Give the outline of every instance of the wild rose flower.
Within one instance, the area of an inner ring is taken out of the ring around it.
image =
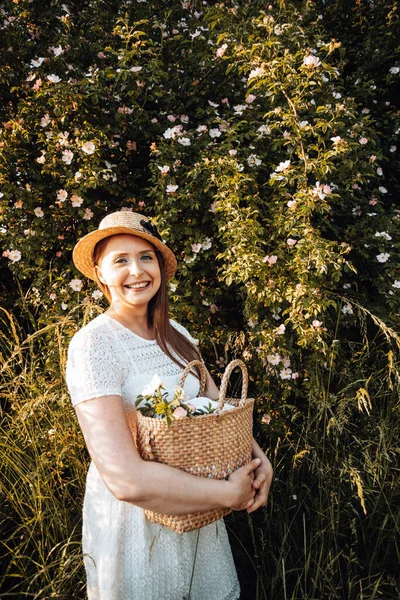
[[[249,74],[248,76],[248,80],[259,77],[261,77],[266,74],[264,68],[260,67],[256,67],[258,68],[252,70]]]
[[[42,84],[43,83],[41,78],[38,78],[35,83],[32,87],[32,88],[36,93],[39,90]]]
[[[121,106],[123,107],[119,107],[117,112],[121,114],[132,114],[134,110],[126,106]]]
[[[175,122],[176,118],[174,115],[168,115],[167,118],[170,122]]]
[[[279,375],[282,380],[286,380],[291,379],[292,370],[289,368],[285,368],[280,371]]]
[[[21,200],[19,200],[14,203],[14,207],[18,209],[22,208],[23,204],[23,201]]]
[[[46,113],[41,119],[40,124],[42,128],[44,128],[48,126],[51,121],[50,117],[48,113]]]
[[[335,144],[333,145],[335,145],[339,144],[342,140],[343,139],[339,136],[335,136],[329,139]]]
[[[278,257],[275,255],[270,255],[272,256],[267,255],[262,259],[264,263],[268,263],[271,266],[277,262]]]
[[[168,165],[163,165],[165,166],[157,166],[160,171],[162,175],[166,175],[169,172],[170,168]]]
[[[103,297],[103,292],[97,289],[98,290],[93,291],[92,296],[96,301],[102,297]]]
[[[400,68],[396,66],[389,68],[389,72],[392,74],[398,74],[400,72]]]
[[[46,158],[45,154],[46,154],[44,151],[43,153],[40,157],[36,158],[36,162],[40,164],[44,164],[46,162]]]
[[[265,413],[262,418],[261,421],[262,424],[269,424],[271,421],[271,416],[269,414]]]
[[[175,193],[179,186],[178,185],[174,185],[171,184],[167,185],[166,190],[167,193]]]
[[[86,208],[83,217],[84,220],[90,220],[94,215],[94,213],[88,208]]]
[[[376,256],[378,262],[383,263],[387,262],[389,260],[390,254],[388,253],[380,253],[380,254]]]
[[[383,194],[386,194],[387,193],[387,189],[383,186],[381,186],[377,189]]]
[[[71,202],[73,207],[80,207],[84,201],[84,199],[83,198],[75,194],[71,196]]]
[[[225,43],[217,49],[216,54],[217,57],[222,57],[225,53],[228,47],[229,46]]]
[[[353,313],[353,310],[350,304],[345,304],[342,308],[342,313],[345,315],[349,314],[350,315],[354,314]]]
[[[256,96],[252,94],[249,94],[246,99],[247,100],[245,100],[247,104],[251,104],[256,98]]]
[[[196,407],[193,404],[189,403],[185,403],[185,404],[187,407],[189,411],[189,412],[194,413],[196,411]]]
[[[284,324],[282,324],[275,330],[275,334],[278,335],[283,335],[285,332],[286,328]]]
[[[287,161],[282,162],[275,168],[275,172],[280,172],[284,171],[290,167],[291,161],[289,160],[285,160]]]
[[[322,325],[322,322],[317,319],[315,319],[314,321],[313,319],[312,325],[315,329],[319,329]]]
[[[282,359],[282,363],[285,368],[288,368],[290,365],[290,361],[289,357],[285,357]]]
[[[43,57],[38,57],[40,58],[31,60],[30,66],[34,68],[36,68],[40,67],[43,62],[44,62],[45,58]]]
[[[292,376],[292,380],[294,380],[298,378],[299,377],[299,373],[298,372],[294,372],[293,374],[292,372],[291,378]]]
[[[72,289],[73,291],[80,292],[82,288],[83,284],[82,280],[78,279],[74,279],[70,281],[69,285]]]
[[[8,252],[7,257],[7,258],[13,262],[17,262],[22,259],[21,258],[22,256],[20,251],[18,250],[14,250],[10,251],[5,251]],[[3,254],[4,256],[4,253]]]
[[[41,207],[36,207],[34,210],[36,217],[40,218],[44,216],[44,213]]]
[[[59,83],[61,80],[62,79],[58,76],[54,74],[50,74],[52,75],[47,75],[47,80],[52,83]]]
[[[65,201],[68,195],[68,193],[66,190],[62,189],[60,189],[57,193],[57,199],[58,201],[63,202]]]
[[[368,143],[368,138],[364,137],[363,137],[359,139],[359,143],[362,145],[364,145]]]
[[[280,355],[277,353],[273,354],[268,354],[267,357],[267,361],[274,366],[278,365],[280,363],[281,359]]]
[[[54,293],[50,293],[49,296],[49,298],[53,301],[55,301],[57,297],[58,296]]]
[[[187,411],[182,407],[178,407],[173,411],[172,416],[176,419],[183,418],[187,416]]]
[[[129,69],[130,71],[136,73],[136,72],[140,72],[141,71],[143,67],[139,66],[134,66]]]
[[[64,150],[62,156],[62,161],[63,161],[68,165],[70,165],[74,156],[72,151],[70,150]]]
[[[215,129],[210,129],[209,132],[210,137],[213,138],[220,137],[221,135],[221,131],[219,129],[213,128]]]
[[[392,153],[396,152],[397,148],[397,146],[393,145],[392,145],[389,150],[390,150],[391,154]]]
[[[289,207],[291,210],[295,210],[296,206],[297,206],[297,202],[295,200],[291,200],[287,202],[288,209]]]
[[[87,154],[90,155],[94,153],[96,149],[96,147],[94,143],[90,141],[86,142],[81,146],[82,151]]]
[[[190,146],[191,144],[190,138],[186,137],[179,137],[177,140],[179,144],[183,145],[184,146]]]
[[[311,68],[317,68],[321,63],[319,59],[315,56],[311,54],[306,56],[305,56],[303,60],[303,65],[304,65]]]
[[[207,250],[212,247],[212,242],[210,238],[205,238],[201,245],[203,249],[203,250]]]
[[[399,280],[395,280],[393,284],[392,283],[392,287],[399,288],[400,288],[400,282]]]
[[[191,249],[192,247],[192,252],[197,254],[200,250],[202,248],[202,244],[200,243],[194,243],[196,244],[192,244]]]
[[[288,238],[287,241],[287,245],[290,247],[294,247],[297,242],[297,240],[292,238]]]
[[[68,306],[66,303],[62,302],[61,305],[62,310],[66,311],[65,310],[69,307]]]

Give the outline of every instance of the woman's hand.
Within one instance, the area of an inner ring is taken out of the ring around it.
[[[249,509],[253,504],[256,493],[256,489],[252,486],[254,479],[254,472],[259,466],[261,462],[260,458],[255,458],[249,463],[238,469],[231,474],[227,480],[231,485],[232,500],[231,500],[229,508],[233,510],[238,510]]]
[[[258,468],[254,471],[255,477],[252,483],[252,486],[256,493],[254,500],[251,506],[247,508],[247,512],[249,513],[253,512],[262,506],[266,505],[271,484],[272,481],[273,471],[271,463],[257,443],[253,439],[253,455],[259,458],[261,462]]]

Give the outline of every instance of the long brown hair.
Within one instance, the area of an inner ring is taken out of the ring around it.
[[[201,358],[200,352],[190,341],[187,337],[171,325],[169,318],[169,304],[165,274],[165,266],[163,254],[153,246],[158,260],[161,276],[161,283],[159,289],[149,302],[148,311],[148,326],[154,328],[157,342],[165,354],[176,364],[183,369],[189,361]],[[96,245],[93,252],[93,264],[98,265],[107,243],[112,235],[99,241]],[[107,299],[111,303],[112,298],[108,286],[102,283],[99,279],[95,270],[96,283]],[[198,367],[194,367],[198,379],[200,379],[200,371]]]

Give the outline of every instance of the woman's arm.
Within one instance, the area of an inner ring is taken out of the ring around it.
[[[263,451],[253,437],[252,448],[252,454],[253,458],[259,458],[261,462],[259,467],[254,471],[255,477],[253,483],[253,487],[256,491],[254,502],[251,506],[247,508],[247,512],[252,512],[256,510],[260,507],[266,505],[270,488],[272,481],[273,471],[271,463]],[[219,391],[209,372],[207,371],[207,387],[205,392],[205,396],[214,399],[218,399]]]
[[[256,491],[252,485],[254,477],[253,472],[261,464],[259,460],[254,460],[236,471],[225,481],[197,477],[167,465],[155,462],[142,460],[136,448],[125,417],[121,396],[107,396],[79,403],[76,407],[77,416],[90,454],[107,487],[116,498],[156,512],[177,515],[223,507],[228,507],[236,510],[249,509],[253,504]]]

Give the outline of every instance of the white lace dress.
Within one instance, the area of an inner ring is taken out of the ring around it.
[[[88,471],[83,510],[83,549],[89,600],[233,600],[239,599],[240,590],[226,529],[222,519],[196,531],[180,534],[149,521],[141,508],[115,498],[107,488],[92,461]],[[156,373],[161,377],[169,394],[178,383],[181,369],[161,350],[156,341],[147,340],[135,334],[108,315],[101,314],[74,335],[69,345],[66,375],[67,383],[73,405],[101,396],[120,395],[125,403],[134,403],[144,386]],[[199,388],[198,379],[189,374],[184,387],[190,396],[196,396]],[[184,327],[171,320],[171,324],[196,343]]]

